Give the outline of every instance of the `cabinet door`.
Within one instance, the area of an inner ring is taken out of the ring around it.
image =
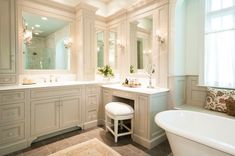
[[[87,95],[86,100],[86,107],[85,122],[90,122],[96,120],[97,120],[98,112],[99,96],[98,94],[90,94],[92,95]]]
[[[59,113],[60,101],[57,99],[49,99],[47,100],[43,100],[31,102],[31,125],[32,135],[44,134],[52,132],[59,129]]]
[[[137,95],[137,100],[135,104],[135,113],[134,111],[135,117],[134,130],[134,134],[135,134],[141,137],[146,138],[147,138],[148,130],[148,97],[146,96],[139,95],[138,97]]]
[[[81,108],[81,97],[77,96],[78,97],[75,96],[71,97],[61,99],[61,103],[60,112],[61,112],[60,117],[60,124],[61,128],[65,128],[79,125],[81,122],[81,113],[82,115]]]
[[[102,94],[103,94],[102,97],[102,106],[101,104],[99,108],[100,119],[105,120],[105,105],[110,102],[112,101],[112,99],[111,90],[103,89]]]
[[[15,43],[16,39],[15,26],[15,1],[13,0],[1,0],[0,3],[0,74],[14,74],[15,72],[15,47],[16,49]]]

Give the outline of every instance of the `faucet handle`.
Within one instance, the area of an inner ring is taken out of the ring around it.
[[[45,84],[47,81],[48,80],[44,77],[40,78],[42,79]]]
[[[50,81],[52,84],[53,81],[53,77],[55,76],[51,75],[50,76]]]

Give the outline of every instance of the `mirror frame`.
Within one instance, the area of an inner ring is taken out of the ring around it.
[[[107,51],[106,60],[106,64],[110,64],[109,61],[109,33],[112,32],[116,33],[116,43],[115,41],[116,47],[115,45],[116,49],[115,60],[116,61],[115,63],[115,67],[112,67],[113,72],[114,70],[115,75],[116,75],[120,74],[119,63],[119,56],[120,50],[117,45],[117,40],[120,40],[120,37],[118,31],[118,26],[116,23],[115,25],[111,25],[113,26],[108,27],[106,37]]]
[[[75,43],[74,38],[75,40],[75,13],[73,17],[64,16],[60,14],[52,13],[56,10],[46,10],[47,8],[46,7],[42,9],[38,10],[34,8],[37,8],[31,4],[30,6],[26,6],[26,8],[23,4],[18,7],[18,36],[19,42],[18,40],[19,56],[19,73],[22,74],[72,74],[74,66],[73,68],[74,63],[73,59],[75,54],[75,44],[72,44],[71,48],[70,49],[70,65],[68,65],[69,69],[53,69],[43,70],[37,69],[29,70],[24,68],[24,61],[23,46],[22,48],[23,42],[23,29],[22,25],[23,21],[22,20],[23,12],[27,12],[41,16],[44,16],[54,18],[61,20],[67,21],[67,22],[71,23],[71,33],[70,31],[72,41]]]
[[[127,22],[128,26],[128,33],[129,37],[128,35],[129,40],[128,41],[128,45],[131,45],[130,44],[130,36],[131,38],[130,24],[135,22],[140,19],[143,18],[150,16],[151,16],[153,21],[152,24],[152,36],[151,41],[152,39],[152,43],[151,50],[153,55],[153,48],[154,50],[153,46],[154,36],[153,37],[154,24],[157,24],[154,21],[154,13],[150,11],[149,11],[147,12],[146,12],[142,14],[137,15],[129,18],[128,22],[127,20],[128,24]],[[146,73],[145,69],[135,69],[135,73],[130,73],[130,70],[129,73],[131,76],[146,77]],[[129,46],[128,48],[128,52],[130,55],[131,51],[131,47]],[[129,65],[131,65],[131,58],[129,58]]]

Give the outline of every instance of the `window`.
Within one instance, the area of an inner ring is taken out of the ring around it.
[[[205,60],[204,80],[206,85],[213,86],[225,87],[230,88],[235,88],[235,0],[206,0],[205,30]]]

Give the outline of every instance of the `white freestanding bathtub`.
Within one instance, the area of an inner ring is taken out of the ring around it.
[[[166,111],[159,113],[155,116],[155,121],[159,126],[165,130],[168,139],[172,150],[173,156],[228,156],[235,155],[235,119],[232,119],[224,117],[197,112],[192,111],[176,110],[169,110],[171,111]]]

